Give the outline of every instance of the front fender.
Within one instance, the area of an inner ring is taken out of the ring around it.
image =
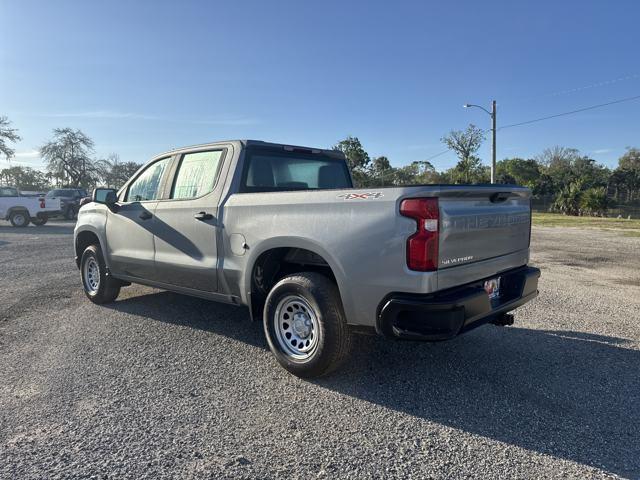
[[[96,204],[89,204],[84,206],[79,210],[77,222],[74,231],[74,241],[73,245],[77,264],[79,264],[79,258],[82,252],[78,252],[78,238],[84,232],[89,232],[93,234],[97,237],[101,247],[106,266],[110,268],[110,259],[108,252],[106,238],[106,232],[107,212],[105,206]]]

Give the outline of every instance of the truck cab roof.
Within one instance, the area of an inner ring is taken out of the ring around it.
[[[170,155],[184,151],[203,148],[202,149],[228,144],[237,144],[243,148],[255,147],[260,148],[281,150],[304,153],[321,154],[340,159],[345,159],[344,153],[336,150],[302,146],[248,139],[237,139],[235,140],[225,140],[182,147],[168,151],[156,156],[155,158],[162,156]]]

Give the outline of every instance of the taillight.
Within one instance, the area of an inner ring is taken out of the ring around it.
[[[417,231],[408,238],[406,247],[407,253],[407,265],[409,269],[419,271],[435,271],[438,267],[439,220],[438,198],[412,198],[401,201],[400,210],[401,215],[417,220]]]
[[[44,198],[40,198],[39,204],[40,202],[40,208],[43,209],[45,208],[45,200]]]

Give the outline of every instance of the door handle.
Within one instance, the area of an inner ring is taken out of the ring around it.
[[[213,215],[209,213],[202,211],[203,212],[196,213],[194,216],[195,219],[200,221],[204,221],[213,219]]]
[[[139,216],[140,219],[145,220],[151,219],[153,215],[149,212],[147,211],[143,211]]]

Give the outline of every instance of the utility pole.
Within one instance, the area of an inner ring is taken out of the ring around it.
[[[491,116],[492,122],[492,154],[491,177],[491,184],[497,183],[496,182],[496,147],[496,102],[494,99],[492,102]]]
[[[496,158],[497,154],[496,147],[496,135],[497,131],[496,124],[496,117],[497,109],[495,100],[493,100],[492,103],[491,111],[479,105],[471,104],[466,104],[462,106],[465,108],[475,107],[481,109],[491,116],[492,146],[491,180],[492,184],[496,183],[495,179],[496,175]]]

